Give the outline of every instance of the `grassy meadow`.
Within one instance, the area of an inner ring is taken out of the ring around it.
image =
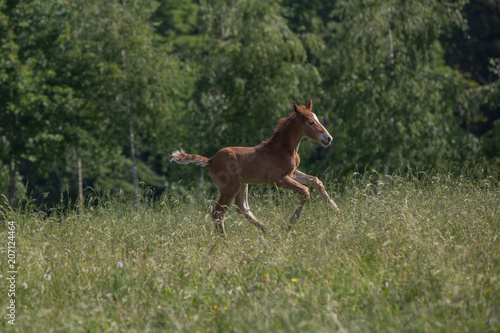
[[[0,325],[2,331],[23,332],[475,332],[500,332],[500,186],[498,176],[453,176],[438,173],[392,176],[382,183],[376,174],[351,176],[340,185],[334,178],[323,182],[341,209],[341,215],[334,214],[314,190],[301,218],[288,234],[282,231],[300,198],[296,194],[267,187],[251,187],[249,201],[254,215],[274,231],[266,236],[231,208],[225,221],[229,239],[225,240],[212,228],[210,213],[216,194],[177,196],[165,196],[152,203],[143,200],[136,207],[124,198],[95,194],[87,208],[48,215],[28,207],[23,213],[3,209],[0,214],[2,221],[14,221],[16,226],[16,326],[9,325],[5,314]],[[7,223],[1,222],[2,246],[0,250],[1,278],[5,280],[7,273]],[[4,314],[9,301],[6,282],[0,301]]]

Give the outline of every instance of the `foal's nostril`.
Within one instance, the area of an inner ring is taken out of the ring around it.
[[[327,142],[330,143],[331,143],[332,139],[332,137],[328,136],[327,138]]]

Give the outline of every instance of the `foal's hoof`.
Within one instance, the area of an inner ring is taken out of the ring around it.
[[[275,231],[277,230],[271,229],[269,231],[264,234],[267,236],[273,237],[277,237],[279,236],[279,232]]]
[[[333,200],[330,200],[330,204],[336,213],[339,214],[340,212],[340,210]]]
[[[216,225],[215,228],[216,231],[222,236],[227,239],[227,235],[225,231],[226,230],[222,228],[218,225]]]

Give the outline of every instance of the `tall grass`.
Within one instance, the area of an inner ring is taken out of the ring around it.
[[[295,194],[266,188],[251,188],[250,204],[254,214],[273,230],[272,234],[264,235],[233,210],[229,210],[226,226],[229,237],[225,241],[213,229],[209,214],[215,197],[197,198],[194,194],[181,197],[165,197],[153,204],[144,201],[135,208],[122,198],[98,196],[88,208],[48,216],[30,208],[22,212],[3,211],[3,219],[16,221],[16,245],[18,268],[16,297],[17,313],[16,326],[10,326],[5,318],[1,324],[6,330],[21,332],[172,332],[248,332],[261,331],[284,332],[428,332],[497,332],[500,328],[500,271],[499,267],[500,187],[497,176],[457,177],[437,173],[413,175],[409,173],[379,181],[380,177],[356,174],[346,179],[341,187],[330,181],[326,184],[342,211],[338,216],[315,193],[290,233],[281,232],[299,201]],[[2,246],[0,256],[2,280],[7,270],[6,246]],[[4,222],[0,227],[3,245],[7,243],[7,229]],[[6,309],[8,299],[6,290],[0,300],[2,309]]]

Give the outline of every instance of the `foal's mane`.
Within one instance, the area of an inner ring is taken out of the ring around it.
[[[293,120],[298,116],[297,113],[292,111],[288,117],[283,117],[279,122],[273,134],[270,138],[263,142],[264,143],[272,143],[270,144],[276,143],[280,141],[283,133],[284,131]]]
[[[311,112],[303,106],[298,106],[298,111],[292,111],[289,115],[288,117],[283,117],[279,122],[273,135],[283,131],[292,120],[299,116],[303,116]]]
[[[291,120],[295,118],[296,114],[295,112],[291,112],[288,117],[283,117],[279,122],[274,133],[275,134],[284,130],[284,129],[288,124]]]
[[[297,110],[292,111],[289,115],[290,116],[281,118],[272,136],[267,140],[262,143],[276,143],[280,141],[283,133],[286,128],[290,125],[290,123],[298,117],[302,117],[306,115],[310,110],[303,106],[297,106]]]

